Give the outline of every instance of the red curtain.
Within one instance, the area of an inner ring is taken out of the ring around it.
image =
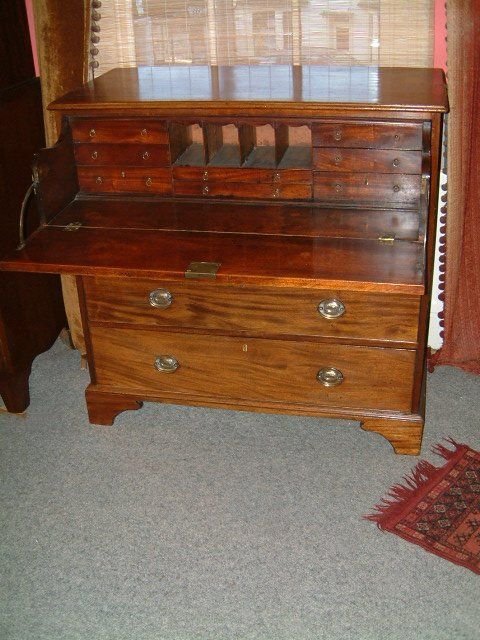
[[[445,306],[442,321],[444,329],[444,345],[432,358],[432,365],[453,365],[468,371],[480,374],[480,0],[449,0],[447,4],[447,50],[450,109],[448,120],[447,152],[448,196],[446,215],[441,216],[441,232],[446,232],[442,239],[441,254],[441,279]]]

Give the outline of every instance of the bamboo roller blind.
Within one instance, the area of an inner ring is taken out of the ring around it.
[[[172,64],[216,64],[220,65],[273,63],[294,64],[407,66],[433,66],[433,0],[412,0],[406,3],[395,0],[92,0],[92,29],[91,66],[96,76],[114,67]]]

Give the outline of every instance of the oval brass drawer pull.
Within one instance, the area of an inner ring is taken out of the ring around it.
[[[326,367],[318,371],[316,378],[323,386],[327,387],[331,387],[336,386],[340,384],[344,381],[344,377],[343,373],[339,370],[333,367]]]
[[[89,132],[89,136],[93,138],[96,134],[96,131],[93,127]]]
[[[100,176],[99,175],[96,179],[96,183],[98,184],[102,184],[103,182],[103,178]]]
[[[150,155],[151,154],[147,151],[146,151],[142,154],[142,158],[145,160],[149,159]]]
[[[152,182],[152,178],[148,177],[147,179],[146,177],[145,184],[148,188],[149,187],[151,186],[153,181]]]
[[[336,130],[334,133],[334,138],[336,141],[340,141],[342,138],[342,131],[340,130]]]
[[[398,185],[394,185],[393,187],[393,191],[396,193],[398,193],[400,190],[400,186]]]
[[[395,158],[392,162],[393,167],[396,167],[400,166],[400,160],[397,158]]]
[[[154,365],[155,369],[160,372],[165,373],[173,373],[180,367],[179,363],[175,357],[170,355],[160,355],[155,358]]]
[[[335,319],[340,317],[344,314],[346,310],[345,306],[341,300],[334,298],[329,299],[325,299],[320,302],[317,308],[320,315],[327,319]]]
[[[172,293],[168,290],[163,288],[159,288],[150,292],[148,300],[150,305],[154,307],[163,309],[167,308],[171,305],[173,301],[173,297]]]
[[[97,151],[93,151],[91,155],[91,157],[94,161],[95,160],[98,158],[98,153]]]

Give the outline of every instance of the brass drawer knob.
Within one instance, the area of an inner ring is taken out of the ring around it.
[[[400,190],[400,186],[398,185],[394,185],[393,187],[393,191],[396,193],[398,193]]]
[[[336,155],[334,158],[334,163],[337,165],[341,163],[342,159],[343,158],[339,155]]]
[[[102,184],[103,182],[103,178],[100,176],[99,175],[96,179],[96,183],[98,184]]]
[[[342,191],[343,187],[343,184],[341,183],[335,183],[334,186],[334,188],[337,193]]]
[[[142,154],[142,158],[145,160],[149,159],[150,155],[151,154],[147,151],[146,151]]]
[[[172,293],[168,290],[163,288],[159,288],[150,292],[148,299],[150,305],[154,307],[163,309],[167,308],[171,305],[173,301],[173,297]]]
[[[336,141],[340,141],[342,138],[342,134],[341,130],[336,130],[334,133],[334,138]]]
[[[344,381],[344,377],[343,373],[339,370],[333,367],[326,367],[318,371],[316,378],[323,386],[327,387],[331,387],[336,386],[340,384]]]
[[[400,160],[397,158],[395,158],[392,162],[393,167],[399,167],[400,165]]]
[[[152,182],[152,178],[148,177],[147,179],[146,177],[145,184],[148,188],[149,187],[151,186],[153,181]]]
[[[208,180],[209,176],[208,172],[206,169],[203,173],[203,179],[204,181]]]
[[[203,195],[208,195],[209,191],[209,187],[205,185],[202,190]]]
[[[97,151],[93,151],[91,155],[91,157],[94,161],[95,160],[98,158],[98,153]]]
[[[276,188],[275,190],[274,188],[273,194],[273,198],[279,198],[280,196],[280,189]]]
[[[94,128],[93,127],[89,132],[89,136],[93,138],[94,136],[95,138],[96,132]]]
[[[340,317],[344,314],[346,310],[345,306],[341,300],[334,298],[329,299],[325,299],[320,302],[317,308],[320,315],[327,319],[335,319]]]
[[[275,171],[273,178],[274,182],[279,183],[281,181],[281,177],[280,173],[276,172]]]
[[[141,131],[141,135],[144,136],[146,136],[148,132],[146,128],[143,128]]]
[[[165,373],[173,373],[180,367],[179,363],[175,357],[170,355],[160,355],[155,358],[154,365],[155,369],[160,372]]]

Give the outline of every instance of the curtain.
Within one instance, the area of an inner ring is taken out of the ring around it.
[[[480,137],[480,0],[448,0],[447,5],[447,54],[449,94],[451,111],[449,117],[447,151],[448,199],[446,215],[441,218],[445,235],[441,241],[441,276],[444,300],[444,309],[442,323],[444,327],[444,346],[432,357],[432,364],[451,365],[480,374],[480,164],[479,159]]]
[[[407,3],[396,0],[168,0],[102,0],[92,16],[95,42],[91,52],[91,63],[96,75],[118,66],[136,66],[166,64],[258,64],[265,63],[298,64],[314,63],[331,65],[433,66],[433,0],[416,0]]]

